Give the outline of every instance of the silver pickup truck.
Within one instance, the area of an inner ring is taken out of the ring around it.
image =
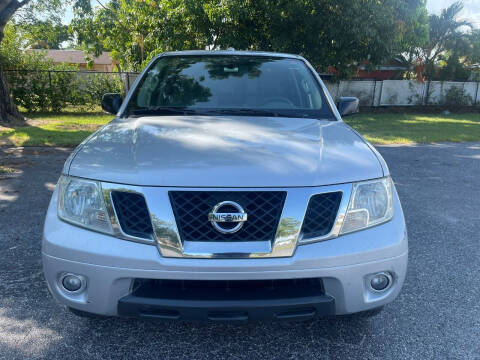
[[[386,163],[371,145],[342,121],[342,117],[358,111],[358,98],[341,98],[336,106],[319,76],[303,57],[285,54],[235,51],[186,51],[160,54],[146,67],[124,99],[120,94],[106,94],[102,100],[103,109],[116,115],[115,119],[94,133],[75,149],[65,164],[46,216],[42,250],[45,277],[53,297],[78,315],[126,316],[165,319],[227,321],[299,319],[362,312],[373,313],[398,295],[407,272],[408,240],[402,209]]]

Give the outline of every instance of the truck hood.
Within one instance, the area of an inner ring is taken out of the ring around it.
[[[70,175],[109,182],[146,186],[199,187],[294,187],[326,185],[364,180],[383,176],[383,171],[378,158],[365,141],[343,122],[300,118],[228,116],[163,116],[126,119],[116,119],[102,128],[81,144],[72,158],[68,171]]]

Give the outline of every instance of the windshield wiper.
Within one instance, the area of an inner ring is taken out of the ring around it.
[[[190,115],[194,114],[201,115],[221,115],[225,114],[232,115],[239,115],[262,116],[274,117],[281,116],[289,116],[287,115],[283,115],[271,110],[257,109],[195,109],[184,107],[164,107],[159,106],[153,107],[138,108],[130,110],[129,113],[131,115],[166,115],[175,114]]]
[[[163,107],[159,106],[157,107],[151,107],[139,108],[133,109],[129,111],[129,114],[134,115],[160,115],[181,114],[191,114],[195,112],[185,107]]]
[[[213,109],[211,110],[204,110],[206,111],[199,110],[199,113],[212,114],[218,114],[239,115],[262,116],[271,117],[286,116],[279,113],[275,111],[270,110],[258,109]]]
[[[281,109],[277,110],[263,109],[212,109],[204,113],[209,114],[219,114],[238,115],[242,116],[247,115],[252,116],[275,117],[300,118],[314,118],[319,119],[318,115],[303,111],[299,109]]]
[[[276,110],[264,109],[217,109],[210,109],[179,107],[167,107],[157,106],[153,107],[136,108],[127,112],[128,115],[153,115],[157,116],[166,115],[203,115],[210,116],[215,115],[260,116],[265,117],[312,118],[318,118],[318,115],[300,111],[295,109]]]

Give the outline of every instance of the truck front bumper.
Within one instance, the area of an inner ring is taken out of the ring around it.
[[[378,307],[394,300],[397,296],[404,281],[407,263],[407,252],[399,256],[372,262],[343,266],[300,270],[256,271],[194,271],[169,271],[136,269],[104,266],[77,262],[58,258],[43,254],[44,271],[51,293],[60,303],[79,310],[102,315],[117,315],[193,319],[210,318],[209,313],[214,309],[226,311],[249,313],[249,319],[270,317],[279,318],[278,313],[287,313],[294,309],[315,309],[314,315],[335,315],[353,313]],[[134,294],[133,282],[137,279],[160,279],[197,280],[202,281],[206,279],[240,280],[253,279],[310,279],[312,278],[322,279],[324,292],[307,297],[301,296],[290,298],[275,298],[262,301],[258,299],[240,299],[234,302],[191,299],[191,301],[169,301],[165,299],[150,298]],[[66,273],[79,274],[87,279],[85,290],[78,294],[72,294],[65,290],[61,284],[61,275]],[[385,293],[378,293],[371,290],[368,279],[371,274],[386,271],[393,275],[393,283]],[[173,315],[167,313],[174,308],[178,312]],[[166,310],[164,317],[160,309]],[[144,305],[151,310],[146,312]],[[259,260],[249,260],[255,262]]]
[[[273,258],[213,259],[179,258],[162,257],[156,246],[124,240],[73,226],[58,219],[55,196],[48,210],[44,231],[42,249],[44,272],[49,289],[56,300],[62,304],[75,309],[96,314],[112,316],[142,316],[168,318],[221,320],[230,317],[241,319],[288,318],[333,314],[337,315],[359,312],[375,308],[393,301],[400,292],[407,271],[408,243],[404,219],[400,204],[395,195],[395,215],[392,220],[381,225],[328,240],[298,246],[293,256]],[[218,298],[216,302],[200,297],[176,302],[166,298],[139,296],[135,292],[135,283],[140,279],[218,281],[301,279],[321,279],[322,291],[317,293],[291,295],[262,298]],[[383,272],[391,275],[391,283],[387,290],[379,292],[372,289],[370,282],[372,275]],[[76,292],[69,292],[62,286],[62,279],[67,274],[73,274],[82,278],[82,288]]]

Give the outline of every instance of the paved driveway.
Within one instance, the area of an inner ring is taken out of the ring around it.
[[[47,291],[41,271],[40,248],[42,223],[51,192],[69,151],[60,149],[0,149],[0,163],[19,171],[0,180],[0,359],[46,358],[51,359],[127,359],[136,357],[144,359],[282,358],[389,359],[480,359],[480,143],[379,147],[389,164],[405,210],[410,236],[410,264],[406,282],[400,297],[375,318],[367,319],[352,318],[322,319],[306,323],[260,323],[243,326],[211,324],[170,323],[122,319],[90,320],[77,318],[56,304]]]

